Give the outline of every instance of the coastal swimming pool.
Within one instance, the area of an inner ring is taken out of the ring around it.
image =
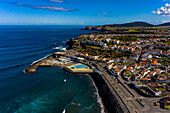
[[[84,65],[80,64],[82,65],[76,65],[72,67],[69,68],[73,69],[78,68],[76,69],[83,68],[88,69],[88,67]]]
[[[89,68],[87,66],[83,65],[77,65],[73,67],[77,68]]]

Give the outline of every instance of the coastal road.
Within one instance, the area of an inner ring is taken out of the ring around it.
[[[103,79],[106,83],[112,93],[118,100],[121,105],[122,108],[125,113],[130,113],[134,110],[131,108],[130,107],[128,103],[127,105],[125,98],[124,100],[122,95],[124,94],[120,91],[122,90],[119,90],[118,85],[117,87],[114,81],[106,71],[106,70],[103,68],[107,65],[103,64],[104,67],[101,67],[97,62],[88,60],[85,60],[85,62],[81,62],[92,66],[95,66],[98,71]]]
[[[103,77],[104,75],[108,75],[104,77],[110,82],[109,83],[116,87],[113,88],[116,89],[118,93],[121,97],[125,104],[129,106],[127,107],[130,107],[131,113],[133,110],[133,112],[137,111],[135,112],[141,113],[146,110],[149,108],[147,107],[143,107],[142,104],[143,106],[143,101],[141,105],[140,99],[144,99],[144,97],[139,96],[141,95],[135,94],[135,96],[133,92],[129,92],[131,91],[126,84],[125,86],[120,83],[120,80],[118,80],[113,76],[107,73],[109,72],[104,68],[105,66],[105,64],[98,64],[94,62],[96,61],[90,61],[94,63],[93,64],[97,65],[97,67],[100,71],[101,72],[103,73]]]
[[[113,94],[114,95],[118,98],[118,100],[121,105],[123,110],[127,113],[156,113],[154,112],[159,111],[161,112],[164,111],[164,113],[166,113],[166,111],[161,109],[161,110],[160,109],[160,107],[156,106],[158,107],[153,106],[153,102],[159,99],[152,98],[148,98],[140,96],[137,92],[132,89],[128,88],[130,87],[126,85],[128,84],[124,84],[124,80],[120,77],[119,76],[119,80],[116,80],[116,78],[108,73],[109,72],[105,69],[106,63],[100,63],[96,61],[92,61],[85,59],[85,62],[81,62],[87,64],[91,66],[95,66],[98,71],[99,69],[100,73],[100,74],[108,86],[110,90]],[[80,53],[73,50],[70,50],[67,55],[70,57],[77,57],[74,55],[78,55]],[[142,99],[142,104],[146,105],[145,106],[144,108],[140,103],[140,99]],[[117,81],[121,81],[123,84],[123,85],[119,82]]]
[[[125,111],[128,113],[129,111],[129,113],[134,112],[134,110],[130,105],[129,107],[130,103],[129,105],[126,100],[123,98],[125,98],[124,94],[115,83],[114,79],[112,79],[112,78],[108,73],[106,69],[103,68],[107,65],[103,64],[102,65],[102,66],[98,63],[94,61],[86,61],[86,63],[90,64],[94,64],[98,70],[99,70],[102,77],[106,82],[108,85],[108,86],[114,95],[115,95],[116,92],[116,94],[120,100],[119,99],[120,104],[123,104],[120,106],[124,106],[123,109]]]
[[[104,68],[107,64],[103,63],[99,63],[95,61],[91,61],[86,59],[85,62],[81,62],[87,64],[91,66],[95,66],[97,70],[98,69],[99,70],[102,77],[106,82],[107,83],[109,88],[113,94],[113,95],[117,96],[116,95],[119,97],[116,97],[120,99],[118,100],[120,104],[123,104],[120,106],[124,106],[123,109],[125,111],[128,113],[129,111],[129,113],[133,112],[138,111],[138,113],[139,113],[139,110],[134,109],[137,108],[137,104],[134,102],[130,102],[135,100],[136,101],[135,99],[132,99],[132,95],[130,94],[129,93],[119,82],[118,84],[114,77],[113,76],[107,73],[109,72]],[[76,55],[80,52],[74,52],[76,51],[73,50],[69,51],[67,55],[70,57],[77,57],[74,55]],[[131,100],[128,100],[129,99]]]

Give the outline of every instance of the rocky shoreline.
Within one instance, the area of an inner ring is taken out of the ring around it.
[[[106,83],[101,76],[102,75],[100,75],[96,73],[91,73],[93,74],[89,74],[90,76],[93,80],[98,90],[99,95],[102,99],[102,101],[104,105],[105,109],[105,113],[123,113],[123,111],[119,103],[118,102],[118,101],[115,96],[115,95],[112,94],[109,88]]]

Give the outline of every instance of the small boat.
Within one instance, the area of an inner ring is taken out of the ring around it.
[[[80,106],[80,104],[72,103],[73,106]]]
[[[64,79],[64,82],[66,82],[66,79]]]

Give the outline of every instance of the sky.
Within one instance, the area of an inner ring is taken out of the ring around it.
[[[70,25],[93,25],[114,24],[118,24],[137,21],[144,21],[153,24],[158,24],[166,22],[170,22],[170,0],[0,0],[0,24],[3,25],[26,25],[41,25],[45,24]]]

